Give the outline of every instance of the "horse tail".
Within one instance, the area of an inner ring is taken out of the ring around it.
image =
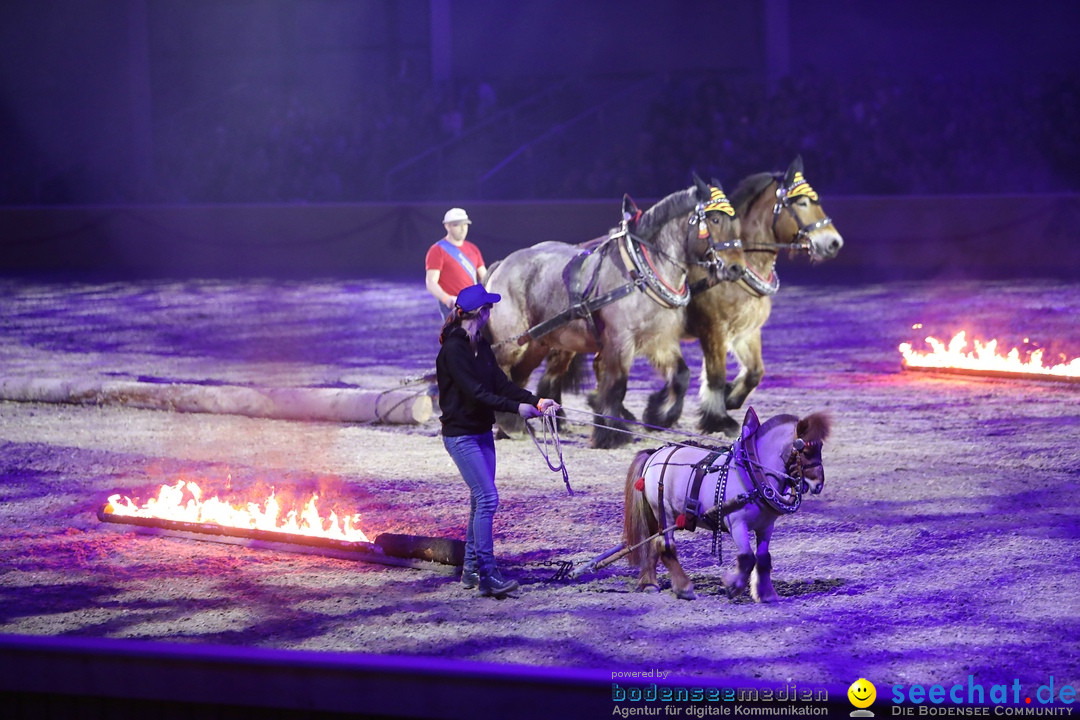
[[[631,567],[642,567],[647,560],[647,548],[640,543],[650,535],[650,522],[652,515],[643,489],[639,489],[639,480],[642,479],[646,463],[653,450],[642,450],[635,455],[628,470],[625,487],[624,538],[627,547],[635,547],[628,554],[628,560]]]

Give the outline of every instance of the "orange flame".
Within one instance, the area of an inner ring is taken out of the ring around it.
[[[116,493],[109,497],[106,512],[119,516],[153,518],[302,535],[355,542],[369,542],[368,538],[358,526],[360,518],[359,514],[339,518],[333,510],[324,519],[317,507],[318,495],[314,493],[301,510],[292,509],[284,513],[274,492],[262,503],[248,502],[245,507],[235,506],[213,495],[203,500],[201,488],[195,482],[180,480],[174,485],[162,485],[156,497],[150,498],[140,507],[129,498]]]
[[[975,372],[1006,373],[1074,378],[1080,378],[1080,357],[1059,364],[1043,365],[1044,350],[1040,349],[1031,352],[1026,360],[1022,360],[1020,350],[1014,347],[1004,356],[997,353],[998,340],[994,340],[984,343],[975,338],[973,351],[966,353],[967,343],[966,331],[960,331],[954,335],[947,345],[934,337],[924,338],[933,351],[926,353],[915,351],[910,343],[901,343],[898,348],[902,355],[904,364],[913,368],[957,369]]]

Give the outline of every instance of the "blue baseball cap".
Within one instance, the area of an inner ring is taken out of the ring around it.
[[[456,304],[463,312],[473,312],[485,305],[497,303],[501,300],[501,296],[496,293],[489,293],[481,284],[477,284],[465,288],[457,295]]]

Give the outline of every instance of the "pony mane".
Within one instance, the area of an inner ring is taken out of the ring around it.
[[[729,200],[735,208],[737,213],[743,213],[752,201],[770,184],[778,180],[775,174],[766,172],[751,175],[743,179],[729,196]]]
[[[696,188],[692,187],[671,194],[656,203],[643,213],[637,224],[638,234],[648,240],[659,231],[661,227],[674,217],[689,212],[695,208],[698,202]]]
[[[832,421],[830,415],[825,412],[817,412],[800,419],[795,434],[808,442],[822,442],[826,440],[830,434]]]
[[[754,434],[758,437],[763,437],[774,429],[776,426],[784,424],[797,424],[799,420],[796,415],[784,414],[773,416],[761,424]]]

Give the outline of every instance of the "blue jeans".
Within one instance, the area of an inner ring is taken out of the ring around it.
[[[481,434],[449,437],[443,436],[444,445],[457,466],[470,491],[470,509],[465,544],[464,570],[477,571],[483,576],[490,575],[496,568],[493,547],[493,517],[499,502],[495,481],[496,459],[493,433],[489,431]]]

